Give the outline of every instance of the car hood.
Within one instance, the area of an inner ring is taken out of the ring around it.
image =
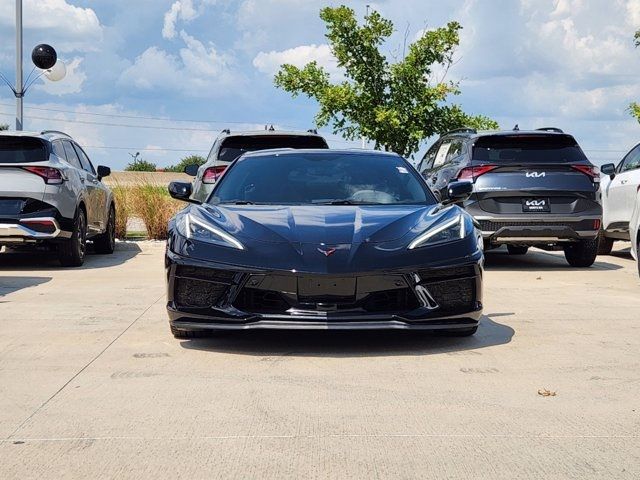
[[[441,222],[445,222],[459,214],[466,215],[459,207],[432,206],[235,206],[191,206],[181,212],[172,223],[169,234],[169,249],[189,261],[201,261],[266,270],[344,274],[373,271],[442,266],[465,261],[476,261],[482,254],[478,249],[475,236],[470,234],[463,240],[409,251],[408,244],[417,236]],[[244,245],[241,250],[188,239],[179,234],[174,225],[186,214],[225,230]]]
[[[306,244],[358,244],[364,242],[376,243],[392,241],[401,238],[420,223],[430,223],[440,215],[433,215],[436,206],[397,205],[383,206],[378,205],[364,206],[352,206],[348,205],[332,206],[208,206],[192,207],[192,214],[197,215],[228,232],[240,240],[249,239],[273,243]]]

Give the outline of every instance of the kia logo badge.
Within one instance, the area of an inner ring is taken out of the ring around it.
[[[543,178],[546,176],[546,172],[526,172],[526,177],[529,178]]]

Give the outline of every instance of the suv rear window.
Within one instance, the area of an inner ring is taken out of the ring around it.
[[[574,138],[569,135],[534,135],[519,135],[489,136],[478,138],[473,148],[473,160],[490,162],[498,164],[503,163],[525,164],[534,163],[567,163],[587,161],[586,157]]]
[[[47,160],[47,151],[44,142],[36,138],[22,137],[0,136],[0,163],[19,163],[38,162]]]
[[[329,147],[322,137],[299,135],[258,135],[254,136],[245,136],[229,137],[223,141],[218,156],[219,160],[230,162],[246,152],[256,151],[260,150],[282,148],[307,149],[325,149]]]

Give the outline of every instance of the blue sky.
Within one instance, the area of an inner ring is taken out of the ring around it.
[[[26,98],[26,129],[56,128],[67,131],[85,145],[94,162],[121,169],[136,151],[163,167],[191,152],[205,154],[219,130],[257,128],[271,122],[281,128],[311,129],[316,108],[313,101],[302,98],[294,99],[273,87],[272,76],[283,61],[301,65],[314,58],[339,77],[317,13],[322,6],[345,3],[363,15],[367,4],[395,22],[396,32],[385,49],[391,55],[397,54],[406,34],[411,41],[424,29],[438,27],[450,20],[458,20],[464,27],[454,66],[448,71],[448,79],[461,82],[462,95],[455,99],[468,113],[491,115],[503,128],[557,126],[575,135],[595,164],[616,160],[640,140],[640,125],[625,112],[629,102],[640,99],[640,50],[633,47],[633,32],[640,27],[640,0],[400,0],[344,2],[299,0],[25,0],[25,52],[41,41],[53,44],[70,69],[66,79],[58,83],[38,81]],[[11,78],[14,74],[14,0],[0,1],[0,71]],[[13,123],[13,98],[7,87],[0,88],[0,122]],[[333,136],[325,129],[334,147],[355,145]],[[31,64],[27,55],[24,69]]]

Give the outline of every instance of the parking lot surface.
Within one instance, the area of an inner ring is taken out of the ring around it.
[[[485,316],[476,337],[446,338],[407,333],[283,332],[229,332],[205,340],[179,341],[170,336],[165,310],[162,243],[120,244],[114,256],[90,256],[82,269],[62,269],[45,257],[0,254],[0,478],[482,478],[493,479],[540,478],[640,478],[640,283],[634,263],[626,251],[602,258],[590,269],[570,269],[561,254],[533,251],[521,258],[500,251],[486,255]]]

